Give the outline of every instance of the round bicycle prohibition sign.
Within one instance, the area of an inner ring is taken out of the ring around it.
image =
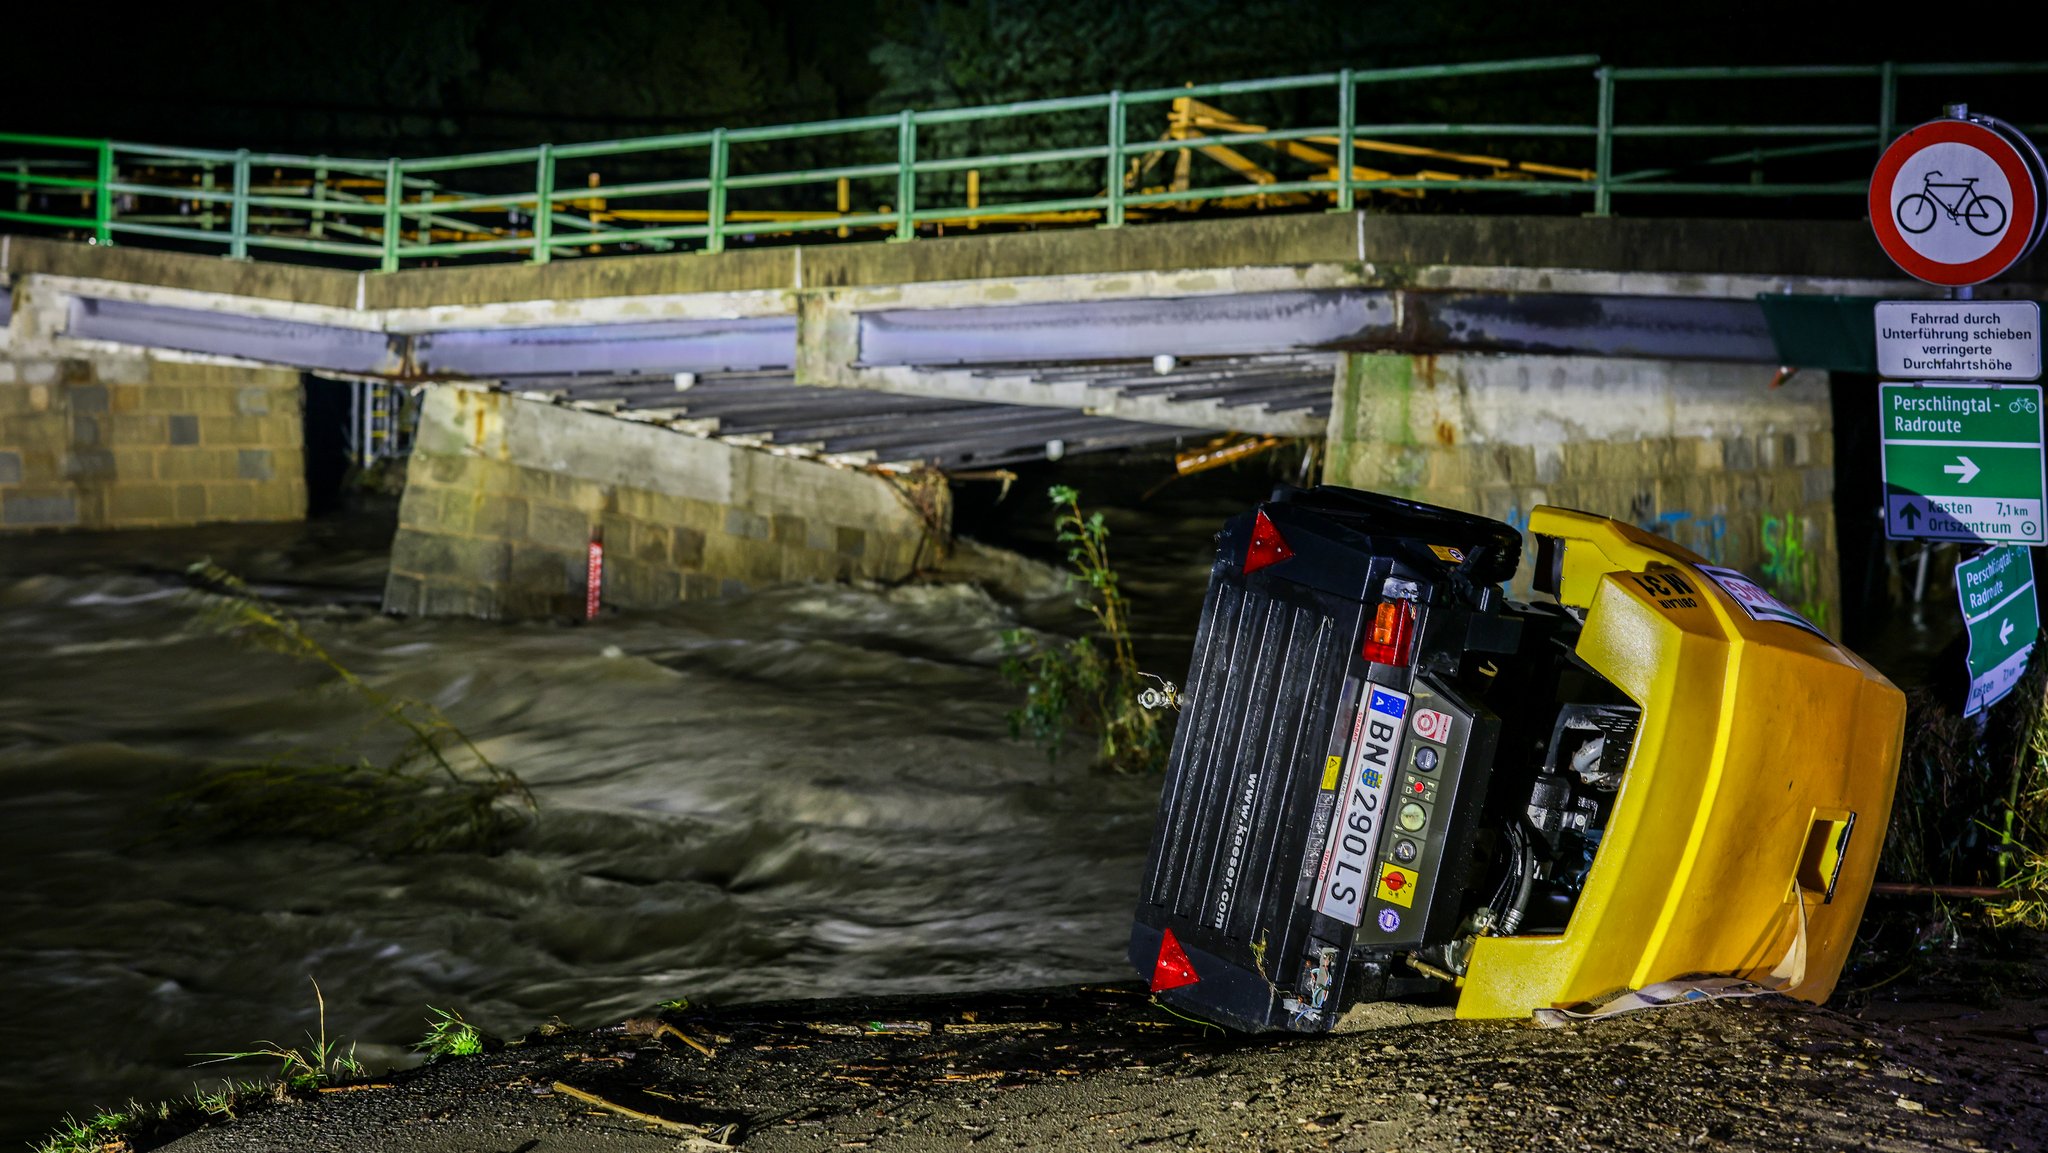
[[[1919,125],[1892,143],[1879,160],[1868,191],[1869,215],[1880,246],[1903,270],[1922,281],[1950,287],[1973,285],[1997,276],[2019,260],[2029,248],[2038,223],[2040,196],[2033,173],[2015,145],[1993,128],[1967,120],[1947,119]]]

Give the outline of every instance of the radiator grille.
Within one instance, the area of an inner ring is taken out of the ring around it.
[[[1306,814],[1318,789],[1345,674],[1352,621],[1318,607],[1304,590],[1298,600],[1245,589],[1220,571],[1211,582],[1168,773],[1147,899],[1168,913],[1196,924],[1213,943],[1243,943],[1292,901],[1305,839]]]

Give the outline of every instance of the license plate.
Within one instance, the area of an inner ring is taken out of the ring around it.
[[[1392,770],[1410,701],[1406,693],[1371,684],[1357,726],[1338,819],[1332,826],[1318,885],[1317,911],[1354,926],[1359,924],[1374,854],[1394,777]]]

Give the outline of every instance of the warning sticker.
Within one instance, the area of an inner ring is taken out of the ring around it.
[[[1342,755],[1329,755],[1327,759],[1320,786],[1323,791],[1331,791],[1336,788],[1340,777],[1342,766]]]
[[[1425,708],[1416,710],[1411,725],[1417,736],[1440,743],[1449,742],[1451,727],[1451,717],[1445,713]]]
[[[1440,559],[1452,563],[1463,563],[1465,559],[1464,553],[1458,548],[1433,544],[1428,546],[1431,552]]]
[[[1700,565],[1697,570],[1712,581],[1754,620],[1789,624],[1808,630],[1826,640],[1826,634],[1802,615],[1783,603],[1741,572],[1729,568]]]
[[[1406,908],[1411,907],[1418,875],[1415,871],[1395,865],[1385,865],[1382,870],[1376,894],[1378,898]]]

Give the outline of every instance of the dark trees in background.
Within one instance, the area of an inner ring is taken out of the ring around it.
[[[699,0],[689,3],[615,2],[599,6],[544,0],[351,0],[343,5],[213,6],[187,16],[95,21],[90,31],[59,25],[33,30],[44,51],[13,54],[14,96],[0,120],[9,131],[65,132],[146,141],[364,155],[421,155],[559,141],[635,136],[716,125],[818,119],[863,112],[879,81],[866,56],[874,38],[872,5],[863,0]]]
[[[1981,56],[1995,45],[1883,42],[1845,5],[1433,3],[1329,0],[706,0],[579,5],[550,0],[351,0],[346,5],[217,5],[90,19],[56,6],[8,17],[11,91],[0,125],[10,131],[64,132],[145,141],[366,155],[423,154],[735,125],[822,119],[868,112],[1328,69],[1587,52],[1625,63],[1773,62]]]

